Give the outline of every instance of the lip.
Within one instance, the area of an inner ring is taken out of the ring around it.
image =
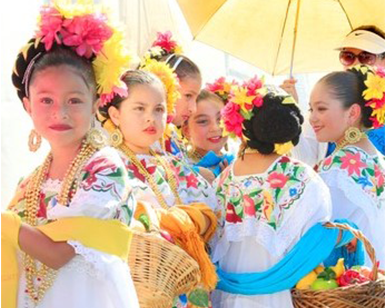
[[[313,126],[313,129],[315,133],[319,132],[323,127],[319,126]]]
[[[217,136],[215,137],[207,138],[207,140],[213,143],[218,143],[222,141],[223,137],[221,136]]]
[[[157,129],[155,127],[151,126],[147,128],[143,131],[148,134],[153,135],[157,133]]]
[[[65,131],[70,130],[73,128],[70,125],[66,124],[52,124],[54,125],[50,125],[49,128],[56,131]]]
[[[184,122],[188,120],[189,118],[189,116],[187,115],[182,115],[182,119]]]

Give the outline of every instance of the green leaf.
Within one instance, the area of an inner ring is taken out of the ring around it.
[[[192,304],[199,307],[208,307],[209,303],[209,298],[208,294],[205,290],[201,289],[195,289],[195,290],[191,292],[188,296],[188,301]]]
[[[143,224],[147,232],[150,230],[150,222],[148,216],[146,214],[142,214],[140,215],[138,220]]]
[[[374,176],[374,170],[370,168],[366,168],[368,169],[363,169],[363,171],[366,171],[370,176]]]

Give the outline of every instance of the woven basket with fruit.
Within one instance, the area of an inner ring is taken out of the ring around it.
[[[361,232],[352,228],[344,224],[328,223],[324,225],[331,228],[351,231],[357,239],[361,240],[373,264],[373,269],[363,266],[354,266],[350,269],[346,269],[344,263],[344,259],[340,258],[335,266],[327,267],[319,266],[312,271],[300,280],[292,291],[292,295],[294,307],[299,308],[385,308],[385,272],[379,269],[376,261],[375,252],[371,244]]]

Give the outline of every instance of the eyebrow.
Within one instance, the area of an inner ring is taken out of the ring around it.
[[[36,93],[39,95],[44,94],[53,94],[54,92],[47,90],[43,90]],[[81,91],[71,91],[66,93],[67,94],[75,94],[86,95],[86,93]]]
[[[195,118],[193,119],[206,118],[210,116],[206,114],[199,114],[193,117]]]
[[[321,101],[317,101],[313,103],[313,105],[328,104],[327,102]],[[309,105],[311,105],[311,102],[309,102]]]

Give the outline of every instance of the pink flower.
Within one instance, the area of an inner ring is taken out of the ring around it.
[[[177,42],[171,39],[172,35],[173,34],[169,31],[168,31],[164,33],[158,32],[157,34],[157,38],[155,42],[153,43],[152,47],[158,46],[165,50],[166,52],[171,53],[177,46]]]
[[[61,31],[63,24],[63,19],[59,12],[53,7],[43,8],[40,13],[41,15],[41,19],[40,32],[36,33],[36,37],[41,38],[45,45],[45,48],[48,52],[52,47],[55,40],[57,44],[61,44],[61,40],[59,36],[59,32]]]
[[[121,88],[114,86],[111,93],[105,93],[100,96],[100,107],[102,107],[106,105],[117,95],[118,95],[123,98],[128,96],[128,93],[127,88]]]
[[[223,118],[226,129],[228,132],[232,132],[236,134],[237,136],[241,137],[242,135],[242,124],[244,120],[244,118],[239,113],[240,106],[231,102],[230,102],[221,110],[221,114]]]
[[[198,180],[196,176],[192,173],[186,177],[187,183],[187,188],[191,187],[196,188],[197,188],[197,185],[199,181]]]
[[[98,19],[91,15],[87,15],[83,16],[79,16],[69,20],[65,20],[63,24],[64,29],[61,32],[63,36],[63,44],[70,46],[76,47],[76,51],[78,55],[90,58],[93,54],[97,54],[102,49],[104,42],[108,40],[112,35],[112,30],[107,25],[104,17],[102,14]]]
[[[384,175],[378,167],[376,164],[374,167],[374,175],[376,179],[377,183],[377,187],[382,187],[384,184],[385,180]]]
[[[86,175],[85,182],[89,188],[94,183],[98,180],[97,179],[96,175],[106,170],[111,169],[114,171],[116,170],[116,165],[111,162],[106,158],[105,157],[101,157],[92,161],[92,162],[85,166],[84,170],[88,173]]]
[[[281,188],[285,185],[289,178],[289,177],[275,171],[276,172],[272,172],[268,177],[266,181],[270,183],[271,188]]]
[[[326,158],[323,163],[324,166],[328,166],[332,163],[332,159],[334,159],[330,156]]]
[[[366,164],[361,161],[360,152],[359,154],[358,152],[354,154],[350,153],[346,153],[346,155],[342,157],[341,158],[341,169],[347,169],[348,171],[348,175],[350,176],[354,173],[355,173],[360,176],[360,169],[366,167]]]
[[[170,123],[174,120],[175,116],[175,114],[168,114],[167,117],[166,123],[169,124]]]
[[[243,199],[244,199],[244,209],[245,213],[249,216],[254,216],[256,212],[255,209],[255,204],[253,199],[246,195],[245,195]]]
[[[254,106],[259,107],[261,107],[263,104],[263,97],[261,95],[257,95],[253,100],[252,102]]]
[[[381,67],[377,67],[376,70],[376,74],[383,78],[385,78],[385,69]]]

